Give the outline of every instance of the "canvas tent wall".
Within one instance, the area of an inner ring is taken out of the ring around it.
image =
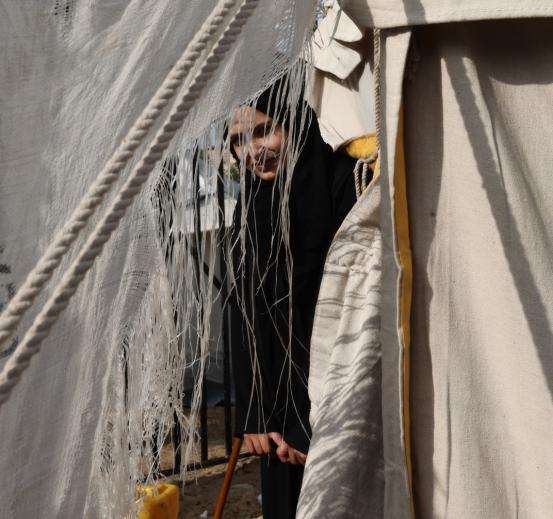
[[[553,504],[549,488],[553,480],[553,463],[550,432],[553,424],[551,329],[553,306],[550,278],[552,213],[549,164],[551,159],[551,106],[553,83],[551,34],[553,7],[550,2],[467,0],[458,1],[422,0],[342,0],[341,5],[359,25],[376,29],[376,108],[379,113],[381,205],[379,227],[382,236],[381,325],[382,385],[372,385],[371,394],[382,399],[383,472],[374,471],[374,480],[359,477],[357,440],[340,455],[351,463],[340,470],[341,484],[329,485],[323,499],[317,493],[317,475],[328,475],[330,455],[307,459],[307,484],[302,491],[299,517],[357,517],[357,510],[366,510],[372,494],[358,489],[377,486],[384,475],[380,504],[364,516],[389,518],[434,517],[549,517]],[[319,376],[323,371],[345,402],[330,398],[321,413],[346,415],[354,440],[356,428],[379,426],[373,416],[347,415],[358,394],[347,390],[353,367],[342,362],[339,348],[356,347],[366,354],[362,344],[330,344],[320,339]],[[322,322],[321,331],[333,318],[347,322],[354,314],[344,297],[333,302],[344,307]],[[336,447],[331,427],[327,427],[320,452]],[[366,456],[374,443],[362,442]],[[349,506],[339,506],[347,494]]]

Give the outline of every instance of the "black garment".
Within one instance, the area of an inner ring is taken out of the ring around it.
[[[293,465],[281,463],[279,459],[275,457],[262,456],[260,461],[261,473],[262,511],[264,519],[293,519],[297,508],[304,470],[303,465]]]
[[[293,267],[290,284],[285,246],[282,240],[280,205],[280,181],[263,181],[248,171],[245,181],[246,217],[247,223],[243,257],[240,239],[242,203],[238,202],[234,215],[232,243],[234,273],[238,288],[232,293],[232,355],[236,400],[235,434],[280,432],[288,444],[307,454],[310,439],[309,414],[310,407],[307,389],[309,366],[309,346],[316,302],[326,254],[334,234],[355,202],[353,170],[356,161],[343,154],[334,154],[321,137],[315,115],[307,108],[311,118],[302,136],[303,147],[292,176],[289,202],[290,224],[290,250]],[[271,459],[262,469],[264,503],[282,502],[297,503],[303,469]],[[278,511],[279,507],[263,505],[265,519],[295,517],[295,508]],[[271,104],[264,95],[256,107],[265,113]],[[288,129],[286,118],[280,123]],[[290,325],[292,338],[289,343]]]

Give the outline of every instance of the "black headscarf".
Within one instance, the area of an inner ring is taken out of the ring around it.
[[[264,181],[248,170],[245,181],[246,217],[247,228],[244,258],[240,242],[242,204],[239,200],[235,210],[233,225],[233,269],[237,283],[232,306],[232,351],[234,380],[236,392],[236,434],[279,431],[288,443],[301,452],[307,452],[310,436],[307,384],[309,368],[309,346],[317,297],[325,259],[331,240],[355,200],[353,173],[355,160],[335,152],[322,140],[315,114],[303,101],[299,101],[292,129],[289,111],[281,109],[288,92],[286,75],[260,96],[255,107],[271,117],[302,143],[302,148],[292,174],[289,203],[290,227],[290,250],[293,268],[290,283],[285,246],[281,238],[283,230],[280,215],[281,181]],[[305,123],[301,129],[302,113]]]

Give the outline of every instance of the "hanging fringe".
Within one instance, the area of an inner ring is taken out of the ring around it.
[[[137,318],[119,333],[120,348],[112,359],[106,391],[108,396],[98,433],[94,465],[96,486],[94,494],[106,516],[126,516],[129,512],[129,503],[133,503],[131,513],[135,513],[141,502],[135,500],[136,484],[152,484],[161,477],[162,457],[181,464],[174,467],[183,482],[187,477],[187,467],[200,460],[198,420],[203,394],[203,380],[212,362],[217,362],[220,334],[217,317],[229,302],[223,299],[215,281],[218,275],[218,250],[224,248],[228,279],[219,279],[238,295],[237,301],[250,332],[243,338],[250,350],[254,379],[261,380],[251,313],[247,311],[248,302],[259,288],[234,277],[233,251],[238,251],[242,262],[246,253],[248,230],[246,212],[251,200],[246,196],[245,183],[247,173],[244,164],[235,164],[230,154],[227,130],[234,112],[227,118],[214,123],[197,139],[192,142],[178,136],[166,152],[164,162],[157,167],[148,193],[153,217],[159,229],[158,268],[151,276]],[[285,87],[275,97],[279,110],[292,120],[289,127],[299,129],[289,133],[283,170],[293,171],[303,145],[299,136],[309,120],[306,112],[296,110],[303,88],[307,64],[299,58],[287,69]],[[286,269],[290,278],[293,269],[289,238],[289,197],[292,175],[277,175],[274,189],[279,191],[279,234],[273,237],[273,246],[286,249]],[[233,243],[228,225],[235,203],[228,188],[224,218],[219,216],[216,188],[221,169],[225,186],[233,185],[229,175],[239,176],[242,205],[240,234]],[[288,384],[293,367],[290,363],[282,374],[282,384]],[[289,332],[281,347],[289,350],[292,334],[289,316]],[[264,388],[256,384],[252,391],[262,395]],[[180,433],[180,441],[172,451],[177,429]],[[270,266],[258,264],[257,268],[262,274]],[[293,299],[291,293],[288,305],[290,317]],[[246,104],[255,106],[257,95]],[[224,223],[225,231],[219,234],[218,227]],[[277,129],[274,121],[269,134]]]

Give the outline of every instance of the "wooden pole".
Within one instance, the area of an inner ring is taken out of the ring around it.
[[[222,519],[223,513],[235,469],[239,456],[243,440],[241,439],[243,438],[233,437],[232,448],[224,478],[216,504],[213,519]]]

